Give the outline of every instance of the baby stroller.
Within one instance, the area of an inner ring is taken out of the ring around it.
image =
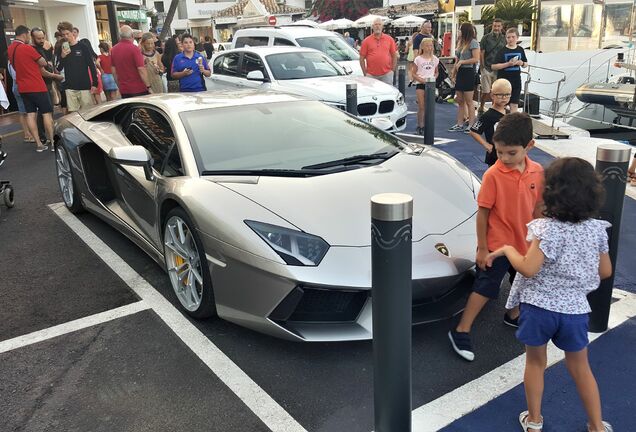
[[[436,102],[442,103],[451,98],[454,98],[455,93],[454,84],[451,79],[445,64],[441,61],[438,66],[438,76],[436,80],[436,87],[437,91]]]
[[[9,181],[0,180],[0,194],[7,208],[12,208],[14,205],[14,190],[12,186]],[[0,139],[0,166],[2,166],[6,159],[7,155],[2,149],[2,143]]]

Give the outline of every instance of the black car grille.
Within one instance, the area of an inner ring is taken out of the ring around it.
[[[303,287],[296,287],[277,307],[268,317],[274,321],[293,322],[352,322],[356,320],[369,295],[369,291],[357,291],[331,290]]]
[[[393,111],[394,109],[394,101],[390,100],[385,100],[380,103],[379,108],[379,113],[382,114],[389,113]]]
[[[363,116],[368,116],[375,115],[377,111],[377,104],[375,103],[361,103],[363,104],[358,104],[358,115]]]

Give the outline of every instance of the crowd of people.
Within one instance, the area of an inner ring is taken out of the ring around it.
[[[565,354],[567,368],[575,383],[588,417],[588,432],[612,432],[612,426],[603,420],[599,390],[588,360],[588,314],[591,310],[585,295],[598,288],[600,279],[611,276],[612,268],[608,253],[607,222],[596,219],[603,199],[603,187],[591,164],[579,158],[559,158],[545,170],[527,156],[534,144],[532,118],[517,110],[521,88],[521,68],[528,67],[524,50],[517,46],[518,33],[516,28],[510,28],[503,34],[502,22],[496,19],[491,31],[478,43],[473,25],[465,22],[460,27],[452,74],[455,86],[458,121],[448,130],[468,132],[486,151],[485,163],[491,167],[484,174],[478,196],[476,274],[471,293],[459,322],[447,332],[452,348],[463,360],[474,361],[475,355],[471,341],[472,327],[480,312],[490,300],[498,298],[503,279],[508,275],[512,285],[502,322],[517,329],[516,336],[526,347],[526,363],[524,381],[528,409],[519,414],[519,422],[525,431],[542,431],[544,426],[541,410],[548,342],[552,340]],[[415,84],[418,105],[417,134],[424,128],[424,84],[437,78],[439,62],[436,41],[430,31],[430,24],[425,23],[409,42],[409,79]],[[392,38],[384,34],[382,20],[376,20],[372,27],[372,34],[363,40],[360,51],[360,63],[366,76],[391,83],[397,60],[397,47]],[[479,68],[483,91],[492,102],[491,107],[476,119],[476,107],[473,98]]]
[[[99,54],[95,52],[89,40],[79,37],[80,30],[69,22],[59,22],[53,43],[47,41],[44,32],[38,28],[29,29],[21,24],[15,29],[16,37],[8,49],[8,69],[13,81],[12,93],[16,99],[25,142],[34,144],[38,153],[53,147],[53,109],[58,105],[64,114],[117,98],[127,98],[155,93],[172,92],[193,92],[206,90],[204,78],[212,73],[208,62],[214,54],[213,40],[208,36],[197,39],[186,33],[173,36],[161,43],[155,30],[144,33],[125,25],[120,27],[119,42],[112,47],[106,41],[98,44]]]

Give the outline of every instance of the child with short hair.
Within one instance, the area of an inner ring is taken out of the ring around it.
[[[495,61],[491,67],[493,71],[498,71],[497,77],[506,79],[512,84],[512,90],[510,100],[510,111],[513,113],[517,112],[521,89],[521,67],[526,68],[528,64],[524,49],[517,45],[519,34],[517,28],[511,27],[506,32],[506,46],[501,49]]]
[[[544,427],[541,406],[547,357],[547,341],[552,340],[557,347],[565,351],[566,366],[574,381],[588,417],[588,432],[612,432],[612,425],[602,420],[599,390],[588,361],[587,348],[588,314],[591,310],[586,295],[598,288],[600,280],[612,275],[612,266],[608,253],[608,222],[596,219],[604,197],[604,189],[591,164],[581,158],[562,158],[554,161],[545,171],[544,218],[536,219],[528,224],[528,240],[531,244],[527,251],[520,253],[514,246],[506,245],[489,254],[486,260],[488,265],[505,256],[518,273],[511,290],[506,307],[520,306],[520,326],[516,333],[517,338],[526,345],[526,363],[524,381],[528,410],[521,413],[519,419],[524,431],[540,431]]]
[[[416,88],[416,94],[418,106],[417,119],[417,123],[416,134],[424,134],[425,99],[425,83],[430,79],[435,80],[438,75],[438,70],[439,60],[434,54],[434,48],[433,39],[428,38],[424,38],[420,44],[418,55],[413,61],[412,72],[413,80],[417,83]]]
[[[498,298],[501,283],[506,273],[515,273],[507,258],[503,256],[495,259],[490,267],[486,267],[486,258],[490,252],[510,243],[523,253],[527,251],[526,232],[526,224],[540,215],[543,185],[543,168],[527,156],[528,151],[534,146],[532,120],[526,113],[512,113],[501,118],[493,137],[498,159],[484,174],[477,201],[479,206],[477,214],[477,237],[478,241],[476,258],[477,270],[472,292],[458,325],[448,333],[451,344],[456,353],[467,361],[474,361],[474,356],[470,336],[472,325],[477,316],[490,299]],[[514,308],[504,315],[504,323],[517,328],[518,308]]]
[[[496,125],[505,114],[505,109],[510,99],[511,91],[511,85],[506,79],[498,79],[493,82],[491,87],[492,105],[487,111],[480,115],[469,131],[471,137],[481,145],[486,151],[485,159],[484,161],[488,166],[492,166],[497,160],[497,156],[492,139]],[[482,138],[481,134],[484,134],[484,138]]]

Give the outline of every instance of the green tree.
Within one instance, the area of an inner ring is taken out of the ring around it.
[[[365,15],[367,15],[370,8],[382,7],[382,0],[316,0],[310,14],[319,16],[319,18],[322,22],[332,19],[346,18],[348,19],[355,20]]]
[[[494,5],[484,6],[481,11],[481,18],[480,22],[485,25],[485,31],[489,31],[495,18],[503,20],[505,28],[516,27],[520,24],[523,24],[524,29],[529,29],[532,21],[532,17],[535,10],[532,0],[497,0]]]

